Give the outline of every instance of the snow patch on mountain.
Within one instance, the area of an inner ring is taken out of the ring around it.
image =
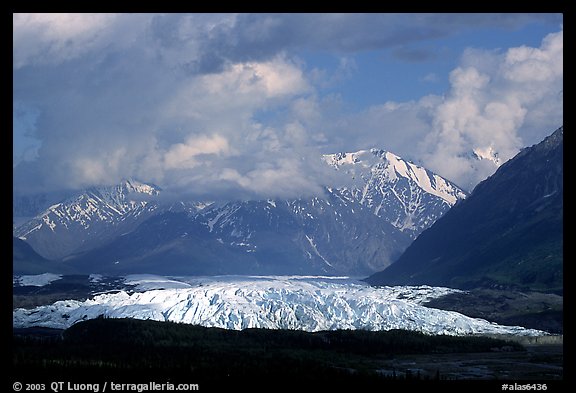
[[[497,151],[496,152],[492,146],[488,146],[488,147],[481,148],[477,148],[473,149],[473,153],[475,157],[479,160],[487,160],[492,162],[498,167],[502,164],[501,160]]]
[[[50,273],[45,273],[38,275],[30,275],[14,276],[13,283],[14,285],[25,286],[39,286],[37,287],[45,286],[49,284],[54,281],[62,279],[62,275]]]
[[[321,255],[317,248],[316,244],[314,242],[313,238],[312,238],[307,235],[305,235],[305,236],[309,243],[312,249],[316,255],[322,259],[328,266],[333,267],[333,265]]]
[[[90,274],[89,277],[89,282],[96,284],[102,281],[104,277],[103,275],[99,274]]]
[[[381,330],[406,329],[432,334],[466,335],[471,334],[497,334],[542,335],[547,333],[515,326],[502,326],[480,319],[471,318],[455,312],[428,308],[421,304],[426,300],[456,291],[448,288],[418,287],[388,287],[376,288],[347,278],[333,279],[318,277],[277,276],[273,277],[222,276],[218,277],[170,278],[152,276],[129,276],[126,282],[136,286],[140,292],[121,291],[117,293],[105,293],[84,301],[66,300],[28,310],[19,308],[13,311],[13,327],[40,326],[58,328],[66,328],[80,321],[97,317],[151,319],[238,330],[249,328],[288,329],[310,331],[345,329]]]

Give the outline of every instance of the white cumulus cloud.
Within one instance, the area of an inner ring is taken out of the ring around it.
[[[91,51],[100,50],[105,46],[111,44],[111,33],[125,33],[116,35],[116,43],[125,41],[127,32],[129,36],[133,35],[127,31],[123,31],[117,23],[118,14],[105,14],[83,13],[79,14],[61,13],[40,13],[36,14],[30,13],[24,14],[16,12],[13,16],[13,40],[14,68],[19,68],[31,64],[56,64],[79,57]]]
[[[501,51],[467,50],[450,77],[450,89],[444,96],[429,95],[404,102],[387,102],[354,110],[338,92],[339,84],[350,80],[363,71],[354,56],[361,51],[388,50],[455,34],[476,26],[514,27],[536,20],[562,18],[557,15],[401,14],[13,14],[13,99],[16,104],[14,135],[22,150],[15,151],[14,188],[22,193],[114,183],[127,176],[159,184],[163,189],[192,194],[260,197],[318,193],[331,175],[321,168],[320,153],[380,147],[423,164],[463,186],[471,187],[496,169],[495,160],[477,160],[477,155],[507,160],[523,146],[537,142],[562,123],[563,31],[547,36],[539,47],[524,46]],[[307,51],[323,52],[340,59],[334,71],[326,71],[305,62]]]
[[[193,136],[187,139],[186,143],[177,143],[171,146],[164,156],[166,169],[189,169],[198,165],[198,156],[217,154],[224,154],[229,152],[230,148],[227,140],[221,136],[217,135],[207,136],[202,135],[198,136]]]
[[[561,94],[563,81],[563,31],[545,36],[540,48],[521,47],[508,49],[505,53],[476,50],[469,50],[464,54],[461,65],[450,74],[451,89],[441,103],[435,109],[431,131],[420,144],[421,157],[425,165],[459,184],[469,189],[494,172],[499,164],[513,157],[521,147],[538,142],[562,124],[563,102]],[[473,152],[489,152],[492,159],[478,161],[478,155]]]

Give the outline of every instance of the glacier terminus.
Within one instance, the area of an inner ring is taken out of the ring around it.
[[[201,277],[169,277],[150,275],[130,275],[123,278],[123,287],[98,294],[84,301],[74,300],[63,300],[29,309],[19,308],[13,311],[13,327],[37,326],[64,329],[80,321],[101,317],[110,318],[132,318],[148,320],[167,321],[238,330],[249,328],[285,329],[309,331],[336,330],[380,330],[405,329],[431,334],[461,335],[480,334],[507,334],[532,336],[547,335],[542,331],[515,326],[503,326],[480,319],[468,317],[459,313],[426,307],[424,302],[459,290],[440,287],[420,286],[372,287],[362,282],[346,277],[298,276],[223,276]],[[18,282],[34,282],[29,278],[20,278]],[[98,281],[100,276],[92,276],[91,280]]]

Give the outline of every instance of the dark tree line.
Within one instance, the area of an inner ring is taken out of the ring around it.
[[[125,319],[109,319],[99,318],[75,324],[60,334],[43,335],[18,333],[13,335],[13,364],[16,374],[29,372],[72,375],[73,371],[121,375],[131,372],[147,375],[175,373],[214,382],[221,382],[226,379],[259,380],[288,379],[311,382],[327,381],[370,382],[386,379],[402,378],[419,379],[420,374],[384,375],[377,372],[377,360],[403,354],[486,352],[497,349],[524,350],[519,344],[485,337],[434,336],[406,330],[396,330],[375,332],[338,330],[312,333],[288,330],[251,329],[236,331],[174,323]]]

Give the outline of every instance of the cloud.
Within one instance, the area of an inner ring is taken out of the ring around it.
[[[15,73],[15,97],[38,108],[41,113],[36,120],[37,136],[42,141],[37,160],[15,169],[18,174],[27,174],[15,182],[15,189],[28,192],[65,188],[77,189],[96,184],[115,184],[123,178],[132,177],[158,184],[165,189],[184,194],[209,198],[224,197],[216,194],[260,196],[287,194],[293,195],[319,192],[319,176],[313,168],[304,168],[302,162],[314,156],[308,165],[321,166],[318,154],[307,147],[307,130],[294,119],[286,119],[267,126],[255,121],[255,115],[260,111],[281,109],[309,93],[311,88],[299,64],[281,54],[268,60],[226,64],[220,73],[192,74],[174,64],[181,64],[172,57],[170,39],[165,37],[163,43],[169,46],[168,57],[156,56],[165,48],[152,46],[158,37],[146,36],[132,47],[109,48],[97,57],[84,54],[64,61],[56,67],[48,66],[40,76],[35,67],[23,67]]]
[[[429,41],[436,38],[450,36],[471,28],[490,27],[514,29],[535,21],[544,21],[557,24],[562,22],[562,14],[472,14],[393,14],[389,13],[371,14],[300,13],[292,14],[106,14],[13,14],[14,69],[31,64],[58,64],[68,60],[92,54],[102,54],[114,48],[125,48],[146,43],[148,52],[174,67],[193,73],[219,73],[229,64],[268,61],[284,51],[300,49],[329,51],[345,55],[375,49],[396,48],[397,55],[420,59],[430,54],[420,49],[410,48],[410,44]]]
[[[429,83],[436,83],[440,81],[440,77],[435,73],[429,73],[420,79],[423,81]]]
[[[105,50],[109,46],[121,47],[128,44],[142,31],[144,18],[136,14],[94,14],[84,13],[80,14],[58,13],[23,14],[15,13],[13,17],[13,67],[17,69],[27,65],[55,65],[95,52]]]
[[[227,140],[219,135],[205,136],[190,136],[185,143],[178,143],[171,146],[164,156],[165,169],[191,169],[199,164],[198,157],[203,155],[224,154],[228,153],[230,148]]]
[[[329,105],[326,100],[310,100],[307,106],[314,115],[309,114],[310,122],[306,123],[310,129],[323,129],[327,140],[325,151],[355,150],[371,147],[384,148],[427,167],[470,190],[480,181],[495,172],[498,166],[514,156],[522,148],[539,142],[563,123],[563,30],[545,37],[539,47],[520,47],[494,51],[469,48],[463,54],[458,65],[449,75],[449,89],[444,96],[429,95],[413,101],[400,102],[390,101],[353,113],[346,113],[336,104]]]
[[[562,97],[557,94],[562,78],[562,35],[549,36],[539,48],[517,47],[504,53],[469,50],[451,76],[451,89],[445,97],[427,96],[407,102],[387,102],[351,113],[344,98],[333,92],[323,95],[323,88],[334,86],[359,72],[354,56],[358,52],[376,49],[404,50],[437,37],[450,36],[471,26],[497,26],[511,29],[541,18],[557,20],[555,15],[320,14],[15,14],[13,18],[13,99],[19,105],[14,132],[34,138],[34,151],[14,167],[14,192],[32,192],[115,183],[130,176],[157,184],[170,192],[208,197],[227,196],[259,197],[321,193],[323,183],[344,181],[321,165],[318,154],[380,146],[412,159],[421,158],[439,172],[471,185],[489,171],[478,167],[467,154],[474,149],[497,151],[503,158],[510,156],[522,143],[536,140],[562,113]],[[318,69],[308,71],[301,53],[320,50],[340,60],[334,74]],[[463,172],[453,173],[450,160],[463,161]]]
[[[524,146],[536,143],[563,123],[563,101],[561,95],[563,80],[563,31],[545,36],[540,48],[519,47],[510,49],[503,53],[469,49],[462,58],[461,65],[450,74],[451,89],[443,101],[435,110],[432,129],[420,145],[420,151],[425,165],[449,178],[464,187],[470,188],[494,172],[498,165],[514,156]],[[478,161],[479,152],[491,152],[491,159]]]
[[[417,101],[399,102],[389,101],[379,105],[374,105],[360,112],[351,114],[345,117],[336,118],[332,128],[341,138],[339,147],[329,146],[330,150],[342,150],[351,151],[370,148],[381,148],[398,154],[407,159],[417,161],[419,157],[415,150],[415,141],[421,140],[429,131],[435,109],[441,100],[440,97],[429,95],[421,98]],[[325,117],[330,119],[329,114]]]
[[[38,149],[40,146],[40,141],[35,137],[36,125],[36,121],[39,114],[34,108],[31,108],[18,101],[13,103],[13,122],[14,126],[13,135],[13,167],[24,161],[34,161],[38,156]]]

